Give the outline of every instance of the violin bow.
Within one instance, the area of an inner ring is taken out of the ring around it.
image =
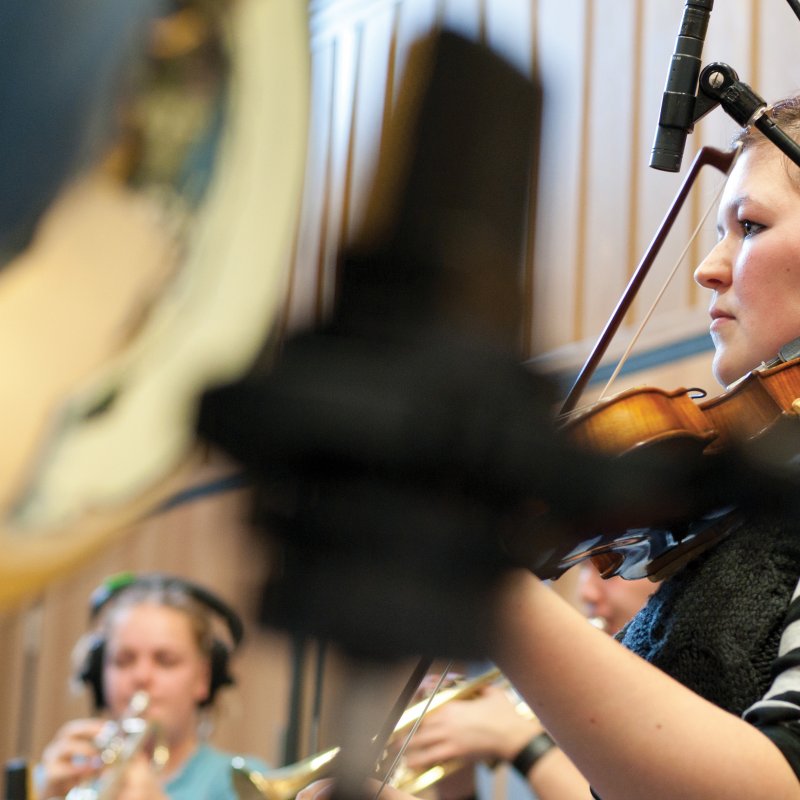
[[[702,168],[707,165],[714,167],[727,176],[739,151],[737,147],[729,151],[724,151],[708,146],[703,146],[697,153],[674,199],[612,313],[565,399],[559,411],[561,416],[571,413],[576,407],[587,386],[643,283],[664,243],[688,195]]]

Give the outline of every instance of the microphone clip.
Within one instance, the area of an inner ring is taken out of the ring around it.
[[[794,163],[800,166],[800,146],[780,128],[770,115],[768,104],[749,86],[740,80],[735,70],[727,64],[714,62],[704,68],[699,77],[697,102],[695,112],[695,122],[718,105],[741,126],[754,126],[789,157]]]

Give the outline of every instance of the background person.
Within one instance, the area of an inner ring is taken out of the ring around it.
[[[96,739],[109,719],[118,720],[127,715],[136,692],[146,692],[149,702],[141,717],[157,726],[158,736],[168,748],[168,759],[156,769],[147,751],[139,754],[121,774],[119,799],[152,798],[227,800],[235,797],[231,776],[231,755],[208,744],[203,727],[219,689],[234,682],[228,664],[232,653],[242,640],[243,630],[239,616],[220,599],[203,587],[172,576],[149,574],[139,576],[125,575],[111,579],[92,594],[91,615],[96,627],[79,643],[82,653],[77,678],[89,688],[100,716],[70,721],[60,729],[45,750],[35,773],[39,797],[46,798],[66,795],[74,787],[103,778]],[[247,758],[249,768],[266,770],[262,761]],[[222,639],[214,624],[221,620],[227,636]]]
[[[578,590],[578,599],[584,608],[587,618],[599,621],[601,629],[613,636],[617,634],[629,620],[633,618],[657,588],[658,584],[648,579],[634,580],[626,580],[619,576],[603,579],[591,561],[587,561],[579,567]]]

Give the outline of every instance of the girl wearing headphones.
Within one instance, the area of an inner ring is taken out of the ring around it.
[[[92,595],[91,613],[98,627],[81,642],[85,651],[77,677],[92,690],[96,707],[112,720],[129,716],[132,702],[146,692],[147,706],[139,716],[153,723],[169,754],[157,768],[152,753],[143,751],[132,759],[121,776],[117,800],[203,800],[227,800],[235,797],[231,774],[232,754],[223,752],[205,742],[200,732],[204,708],[212,704],[218,688],[233,682],[228,670],[229,655],[242,639],[242,624],[238,616],[218,598],[200,587],[179,579],[162,575],[124,576],[109,580]],[[99,718],[73,720],[62,727],[45,750],[35,775],[40,798],[63,797],[74,787],[102,781],[103,767],[97,742],[105,721]],[[225,645],[212,631],[214,616],[224,619],[232,644]],[[267,766],[256,759],[247,759],[247,767],[263,771]]]

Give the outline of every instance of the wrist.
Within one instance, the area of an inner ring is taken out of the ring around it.
[[[531,738],[525,745],[510,761],[511,766],[523,777],[527,779],[528,775],[531,770],[543,756],[555,747],[555,743],[546,731],[542,731]]]
[[[497,729],[495,737],[495,755],[499,760],[511,763],[536,735],[543,731],[541,724],[536,720],[525,719],[515,712],[515,718],[507,720],[503,729]]]

